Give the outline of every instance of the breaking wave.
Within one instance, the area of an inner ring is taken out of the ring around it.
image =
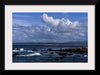
[[[33,53],[32,54],[20,55],[17,56],[40,56],[42,54],[38,53]]]

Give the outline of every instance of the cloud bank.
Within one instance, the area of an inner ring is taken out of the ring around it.
[[[87,23],[79,23],[77,20],[73,22],[68,19],[69,18],[54,19],[53,16],[48,16],[47,14],[43,14],[41,17],[41,21],[44,22],[44,25],[35,24],[29,25],[27,23],[26,27],[24,23],[24,26],[22,23],[22,26],[20,21],[16,22],[13,23],[13,42],[15,43],[20,42],[18,43],[23,42],[33,42],[38,43],[43,42],[41,43],[50,42],[55,42],[59,43],[70,42],[80,42],[87,41]]]

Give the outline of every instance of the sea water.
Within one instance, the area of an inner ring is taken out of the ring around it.
[[[13,45],[13,49],[15,50],[12,50],[13,55],[15,53],[19,54],[15,56],[14,56],[12,60],[13,60],[14,63],[28,63],[26,62],[30,63],[28,62],[33,63],[37,63],[35,62],[39,63],[37,62],[41,63],[39,62],[43,63],[41,62],[45,63],[44,62],[50,63],[48,62],[52,63],[57,62],[55,63],[59,62],[63,62],[68,63],[66,62],[70,63],[69,62],[71,63],[76,62],[86,62],[84,63],[88,62],[88,56],[85,54],[76,53],[72,52],[64,52],[68,54],[69,55],[59,55],[59,51],[60,52],[59,50],[63,49],[69,49],[69,48],[73,49],[74,47],[74,49],[80,47],[81,49],[81,46],[60,46],[52,45],[54,46],[50,45]],[[48,49],[51,49],[58,50],[58,51],[48,51]],[[20,50],[16,50],[16,48],[18,49]],[[31,50],[34,49],[36,50]]]

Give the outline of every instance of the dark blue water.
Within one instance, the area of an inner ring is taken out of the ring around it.
[[[50,49],[48,48],[55,49],[65,49],[72,48],[76,48],[80,47],[81,48],[83,46],[63,46],[51,45],[13,45],[13,49],[16,48],[21,49],[19,48],[30,49]]]
[[[45,62],[49,62],[47,63],[52,62],[57,62],[55,63],[60,62],[73,62],[71,63],[76,62],[85,62],[85,64],[88,60],[88,56],[84,54],[69,52],[64,52],[62,53],[66,53],[70,55],[62,55],[62,56],[58,54],[63,52],[58,51],[48,51],[49,48],[54,49],[59,49],[57,50],[61,49],[65,49],[68,48],[66,49],[71,48],[72,49],[73,48],[77,48],[82,46],[75,46],[77,47],[73,46],[61,46],[51,45],[53,46],[49,45],[13,45],[13,49],[18,48],[16,49],[24,48],[21,50],[13,50],[12,52],[13,54],[17,53],[19,55],[13,56],[13,59],[12,59],[15,64],[15,62],[18,63],[28,63],[26,62],[30,63],[29,62],[31,63],[38,62],[36,63],[40,62],[38,63],[43,62],[44,63]],[[32,49],[36,49],[37,50],[32,50]]]

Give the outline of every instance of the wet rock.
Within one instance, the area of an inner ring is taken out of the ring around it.
[[[58,62],[59,60],[58,56],[57,58],[56,56],[55,61]]]
[[[60,55],[67,55],[67,53],[57,53]]]
[[[48,51],[51,51],[53,49],[49,48]]]
[[[74,55],[70,53],[68,54],[66,55]]]
[[[33,51],[38,51],[38,50],[34,48],[34,49],[31,50]]]
[[[53,54],[53,52],[50,52],[50,54]]]
[[[40,54],[43,55],[42,51]]]
[[[15,48],[12,50],[19,50],[21,49]]]
[[[63,56],[61,57],[60,58],[60,59],[64,59],[66,57]]]
[[[14,57],[21,54],[15,53],[14,53],[13,56]]]

